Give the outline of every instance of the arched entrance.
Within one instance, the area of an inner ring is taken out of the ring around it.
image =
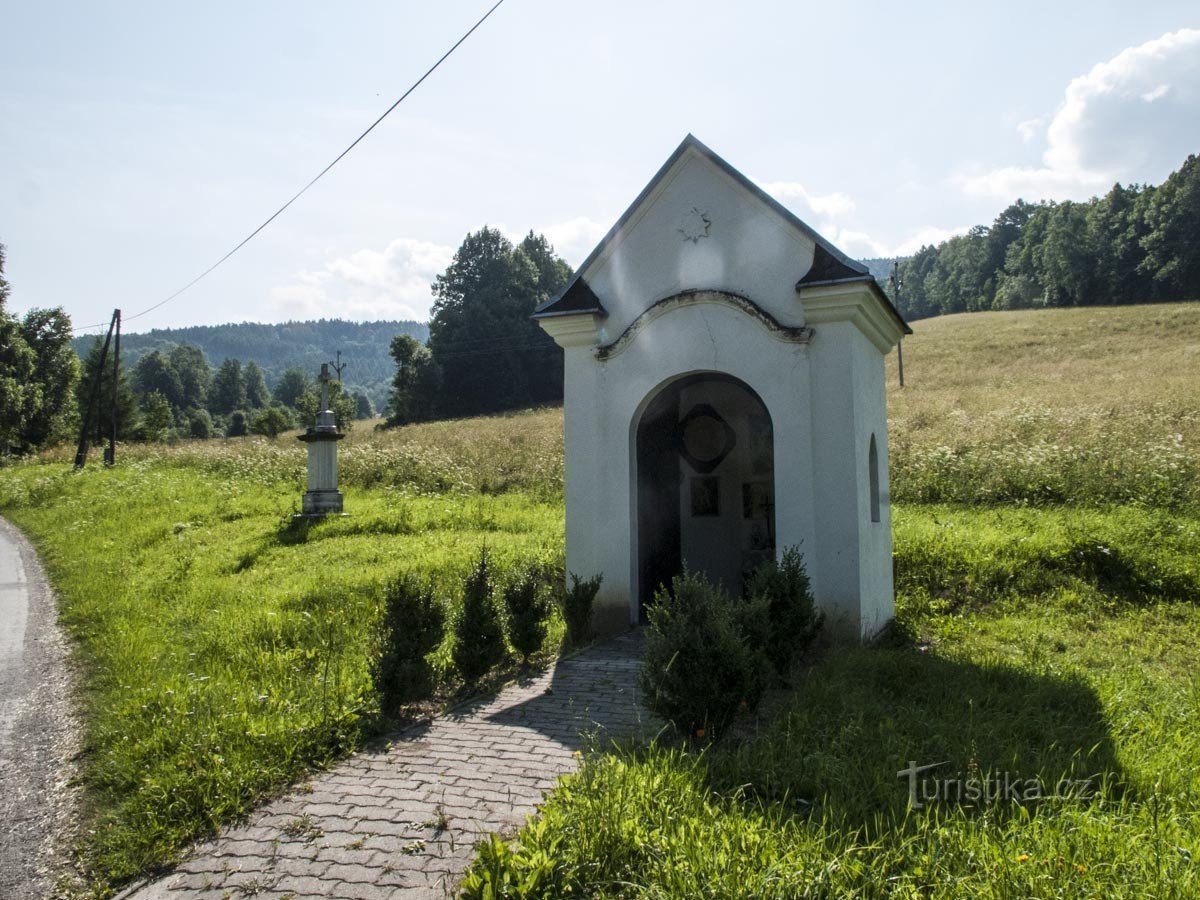
[[[742,592],[747,577],[759,564],[775,555],[775,520],[774,441],[771,417],[758,395],[742,381],[723,373],[707,372],[684,376],[664,386],[649,402],[638,421],[636,439],[636,491],[639,618],[643,619],[656,591],[685,568],[701,572],[733,594]]]

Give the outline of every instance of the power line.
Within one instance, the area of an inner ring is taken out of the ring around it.
[[[330,163],[269,217],[222,257],[177,291],[155,304],[133,315],[123,317],[126,322],[143,316],[170,302],[188,290],[224,263],[264,229],[313,186],[365,138],[445,61],[453,52],[501,6],[504,0],[498,1],[385,111]],[[107,322],[72,328],[73,333],[106,326]]]

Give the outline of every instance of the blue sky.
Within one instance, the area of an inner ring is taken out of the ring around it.
[[[1200,144],[1200,17],[1194,2],[935,4],[510,0],[427,82],[328,176],[228,264],[175,301],[129,325],[130,330],[239,320],[427,318],[430,284],[466,233],[489,223],[517,236],[532,228],[546,233],[569,262],[578,264],[687,132],[692,132],[853,256],[892,255],[989,220],[1013,198],[1087,198],[1115,181],[1159,182]],[[113,306],[137,313],[180,287],[231,247],[337,154],[488,8],[487,0],[410,3],[20,3],[0,2],[0,228],[14,308],[63,305],[79,325],[105,321]]]

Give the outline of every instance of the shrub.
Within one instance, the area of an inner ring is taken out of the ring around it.
[[[503,597],[507,620],[509,642],[525,661],[540,649],[545,639],[547,606],[537,567],[528,567],[515,576],[504,588]]]
[[[650,610],[645,652],[639,683],[648,707],[686,734],[702,737],[710,731],[716,735],[727,725],[743,702],[753,705],[761,695],[769,673],[763,654],[752,648],[742,620],[746,609],[756,606],[732,598],[701,575],[688,571],[672,580],[672,590],[660,589]]]
[[[266,436],[271,439],[275,438],[281,433],[291,427],[292,423],[291,417],[285,409],[279,406],[273,406],[263,410],[254,417],[251,427],[252,433]]]
[[[798,547],[788,547],[778,563],[773,560],[763,564],[756,572],[751,582],[749,595],[752,599],[765,602],[768,628],[765,635],[756,635],[752,646],[764,648],[777,674],[786,678],[795,659],[814,639],[822,623],[822,617],[816,609],[809,579]]]
[[[409,573],[390,581],[384,589],[384,607],[378,634],[379,652],[372,669],[373,681],[380,700],[381,711],[386,715],[395,717],[402,706],[428,696],[433,687],[433,673],[427,657],[443,640],[446,613],[435,597],[430,583],[422,581]]]
[[[495,602],[493,580],[488,552],[485,546],[466,580],[461,604],[454,621],[454,635],[453,660],[455,668],[466,681],[475,682],[503,659],[506,653],[498,609]]]
[[[226,437],[238,437],[247,435],[249,432],[249,425],[248,416],[246,412],[242,410],[235,410],[230,414],[228,424],[226,430]]]
[[[186,412],[188,433],[191,438],[208,439],[212,436],[213,422],[210,413],[204,409],[192,409]]]
[[[569,646],[581,646],[589,640],[592,630],[592,617],[594,602],[602,582],[602,575],[597,575],[585,580],[573,573],[570,576],[572,586],[560,595],[559,603],[566,630],[566,641]]]

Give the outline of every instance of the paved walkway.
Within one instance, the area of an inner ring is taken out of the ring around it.
[[[249,822],[198,848],[172,875],[129,893],[130,900],[181,900],[185,898],[347,898],[441,898],[453,896],[454,886],[473,857],[473,846],[482,834],[517,829],[559,777],[577,766],[576,752],[599,740],[637,735],[652,727],[639,707],[635,684],[640,655],[640,634],[633,632],[559,662],[555,669],[398,734],[389,745],[362,752],[315,778],[309,788],[264,806]]]
[[[14,526],[0,518],[0,898],[16,900],[46,896],[63,867],[62,845],[68,844],[71,794],[66,787],[71,770],[69,760],[75,749],[76,730],[70,715],[70,692],[66,646],[56,623],[54,600],[32,547]]]

